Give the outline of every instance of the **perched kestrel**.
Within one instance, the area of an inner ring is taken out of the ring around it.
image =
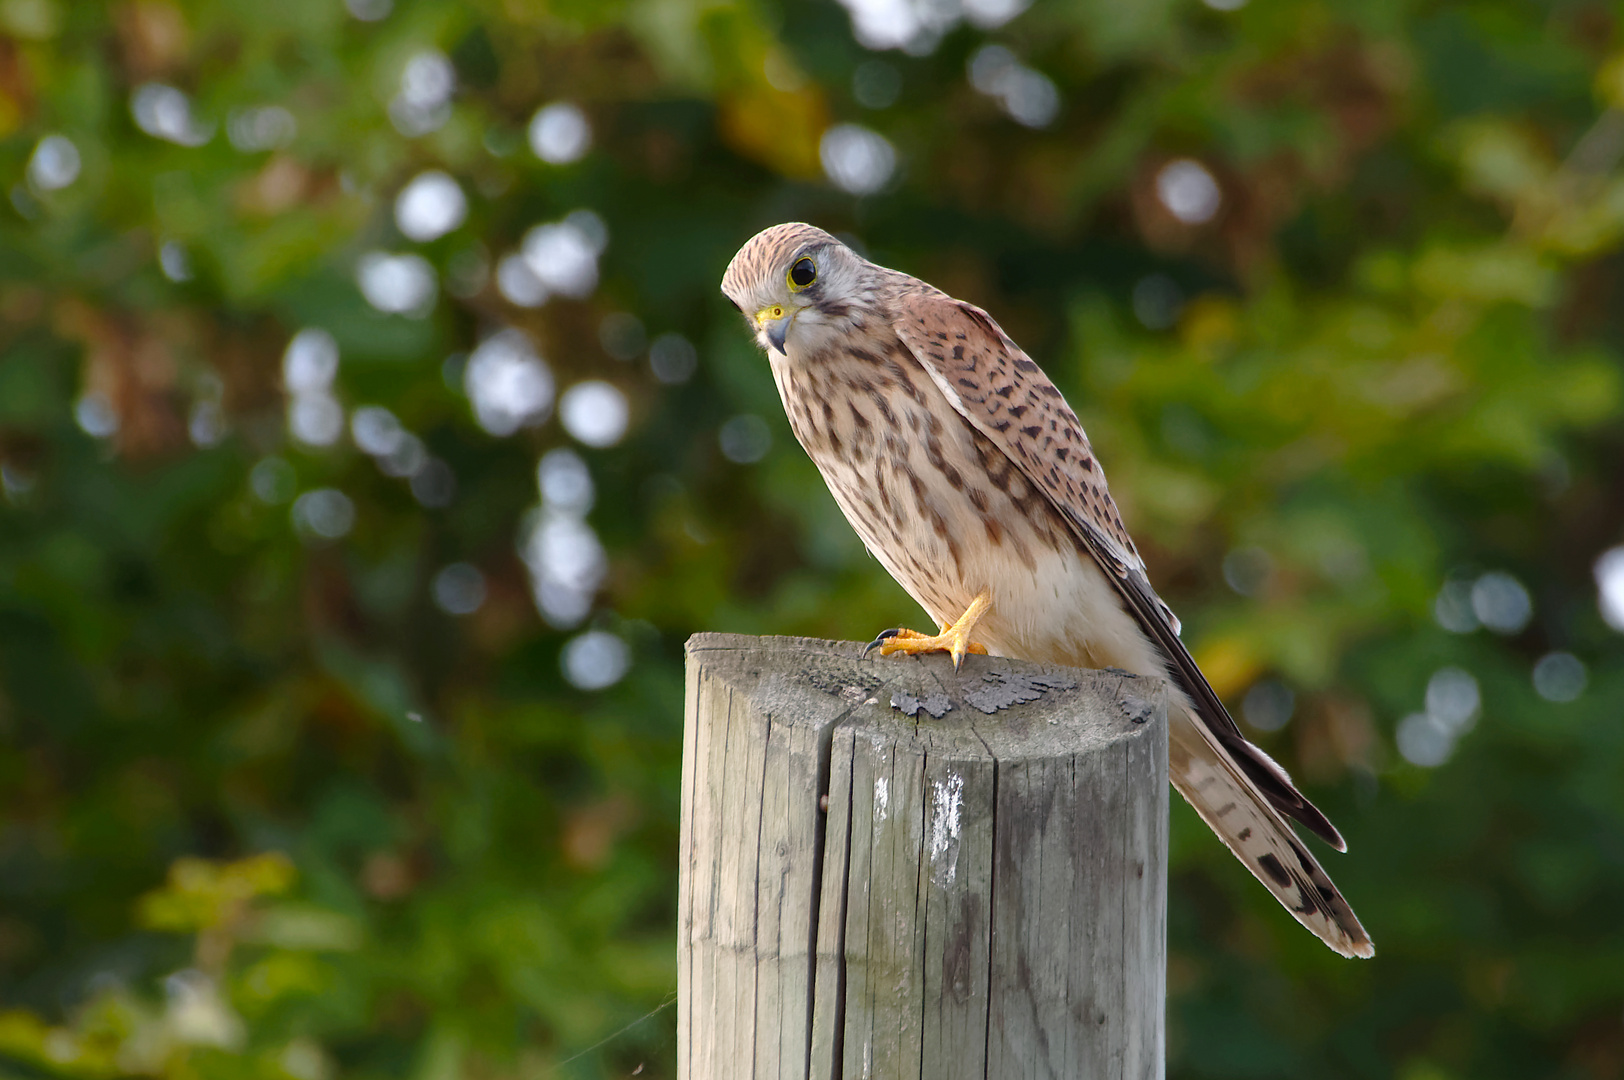
[[[1334,826],[1296,788],[1284,769],[1246,740],[1179,638],[1179,622],[1153,590],[1083,429],[1057,388],[987,313],[913,277],[872,264],[820,228],[793,222],[763,230],[742,247],[726,270],[721,289],[745,316],[767,356],[793,430],[866,547],[942,628],[935,636],[904,630],[881,635],[881,653],[948,650],[957,665],[968,651],[1081,667],[1114,667],[1167,680],[1174,689],[1169,754],[1171,782],[1241,861],[1301,923],[1342,956],[1370,957],[1374,947],[1350,906],[1285,820],[1292,817],[1340,851],[1346,845]]]

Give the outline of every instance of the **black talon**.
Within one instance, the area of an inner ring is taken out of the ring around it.
[[[881,632],[875,639],[866,645],[861,655],[862,658],[866,658],[870,651],[878,647],[884,642],[889,639],[897,636],[900,632],[900,628],[893,628]]]

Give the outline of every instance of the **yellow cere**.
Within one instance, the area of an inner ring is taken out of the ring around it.
[[[772,305],[762,309],[756,313],[755,320],[758,326],[780,319],[784,316],[785,311],[782,305]]]

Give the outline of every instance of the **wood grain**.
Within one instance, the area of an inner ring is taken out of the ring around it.
[[[693,1080],[765,1078],[1160,1078],[1164,1069],[1165,925],[1167,802],[1166,689],[1159,682],[1113,672],[1082,671],[973,655],[956,674],[945,657],[862,659],[855,643],[702,634],[689,641],[679,895],[679,1075]]]

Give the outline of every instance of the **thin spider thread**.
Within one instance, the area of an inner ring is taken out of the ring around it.
[[[631,1022],[592,1045],[580,1051],[576,1054],[554,1065],[546,1075],[556,1075],[560,1070],[591,1053],[595,1052],[626,1033],[638,1025],[652,1018],[677,1002],[677,991],[673,990],[662,1003],[647,1013]]]

